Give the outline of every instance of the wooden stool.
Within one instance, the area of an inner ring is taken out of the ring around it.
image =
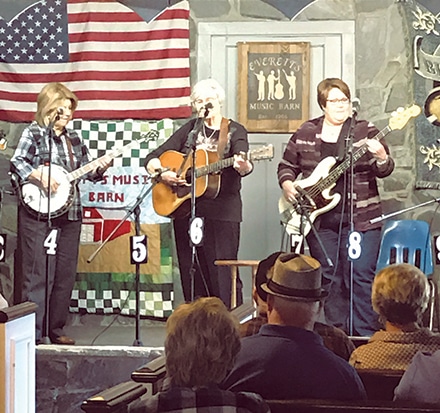
[[[231,289],[231,308],[235,308],[237,304],[237,289],[236,291],[237,283],[237,272],[238,274],[237,267],[252,267],[252,286],[254,285],[257,268],[260,261],[258,260],[216,260],[214,263],[219,266],[229,266],[231,269],[231,278],[232,282]]]

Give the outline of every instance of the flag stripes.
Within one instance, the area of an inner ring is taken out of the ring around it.
[[[132,10],[118,2],[112,1],[56,0],[38,2],[24,10],[17,18],[33,23],[14,28],[19,39],[2,49],[2,38],[7,39],[9,29],[13,26],[0,20],[0,120],[15,122],[27,122],[33,119],[36,108],[36,99],[39,92],[46,83],[54,81],[65,83],[79,97],[79,105],[74,117],[86,119],[137,119],[186,118],[192,114],[189,103],[190,85],[189,48],[189,6],[186,0],[166,9],[148,23]],[[24,29],[44,25],[49,29],[39,36],[47,36],[46,45],[36,48],[29,32]],[[67,13],[69,52],[66,57],[63,52],[63,14]],[[16,56],[23,61],[23,55],[28,58],[26,63],[9,63]],[[33,63],[37,59],[47,58],[49,63]],[[14,46],[21,42],[19,49]]]

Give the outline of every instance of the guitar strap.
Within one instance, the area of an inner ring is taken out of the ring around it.
[[[229,119],[223,117],[221,121],[219,135],[219,139],[217,147],[217,152],[219,159],[223,159],[225,150],[228,142],[229,125],[230,121]]]
[[[74,171],[75,167],[73,156],[72,148],[72,144],[69,138],[66,135],[66,142],[67,144],[70,161],[71,170]]]

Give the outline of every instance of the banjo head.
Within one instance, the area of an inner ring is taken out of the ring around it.
[[[60,184],[56,192],[51,194],[50,199],[46,192],[40,186],[28,181],[22,182],[20,189],[20,195],[21,201],[28,211],[29,212],[40,217],[47,217],[50,210],[50,217],[57,217],[66,212],[73,202],[74,191],[74,187],[67,178],[67,172],[61,167],[57,165],[52,165],[51,176]],[[48,168],[46,165],[38,168],[38,170],[47,172]]]

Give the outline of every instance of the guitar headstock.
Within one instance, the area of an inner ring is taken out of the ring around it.
[[[249,157],[248,157],[250,161],[255,161],[273,159],[274,155],[274,148],[272,144],[271,144],[252,150],[249,155]]]
[[[389,127],[393,130],[401,129],[405,127],[409,120],[418,116],[421,112],[421,108],[417,105],[413,104],[413,105],[407,108],[399,108],[394,112],[393,112],[392,116],[389,120]]]

